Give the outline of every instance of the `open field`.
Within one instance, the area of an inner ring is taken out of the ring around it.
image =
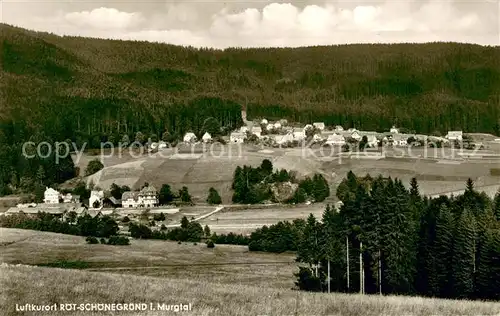
[[[171,279],[198,277],[210,282],[233,284],[259,285],[269,279],[273,279],[272,286],[279,288],[291,288],[293,284],[292,274],[297,271],[294,254],[276,254],[249,252],[246,246],[218,245],[213,249],[208,249],[205,244],[199,244],[187,243],[179,244],[175,242],[156,240],[131,240],[131,246],[87,245],[84,237],[26,230],[0,228],[0,262],[31,265],[48,264],[62,261],[79,262],[86,268],[96,271],[105,270],[110,270],[128,274],[158,276],[167,276]]]
[[[226,234],[230,232],[241,234],[247,234],[262,226],[275,224],[280,221],[292,221],[298,218],[306,219],[312,213],[317,219],[321,218],[325,208],[325,204],[312,204],[308,206],[287,207],[269,208],[245,210],[224,210],[198,222],[203,225],[208,225],[213,232]]]
[[[300,292],[293,290],[293,274],[296,270],[292,254],[277,254],[249,253],[244,247],[218,245],[213,249],[207,249],[205,245],[182,244],[160,241],[141,241],[133,240],[131,246],[86,245],[83,237],[71,236],[42,232],[0,228],[0,262],[9,264],[0,264],[0,308],[3,316],[20,315],[15,310],[15,304],[106,303],[148,303],[181,304],[192,304],[192,310],[183,314],[194,315],[378,315],[499,315],[500,303],[461,301],[388,296],[369,296]],[[87,270],[71,270],[25,266],[35,264],[55,262],[62,260],[84,263]],[[121,311],[123,315],[168,315],[168,312],[151,309],[145,312],[128,313]],[[68,315],[68,312],[43,312],[44,315]],[[70,315],[91,315],[88,310]],[[113,313],[99,312],[99,316]],[[38,315],[34,312],[23,315]]]
[[[158,304],[191,304],[191,311],[181,313],[187,315],[315,315],[343,315],[347,316],[372,315],[499,315],[500,303],[488,302],[459,301],[408,297],[347,294],[308,293],[295,291],[290,289],[279,289],[268,285],[275,281],[270,279],[260,285],[228,284],[197,277],[173,279],[169,276],[159,277],[125,275],[121,274],[63,270],[62,269],[1,265],[0,270],[0,280],[3,294],[0,299],[0,306],[5,316],[18,315],[15,309],[15,304],[56,304],[67,303],[82,304],[91,302],[108,304],[117,303],[146,303],[148,310],[143,312],[118,312],[125,315],[168,315],[176,313],[158,310]],[[42,313],[46,315],[67,315],[69,312],[54,311]],[[88,311],[76,311],[71,315],[90,315]],[[116,315],[116,312],[99,312],[99,315]],[[34,313],[27,313],[24,315],[37,315]]]

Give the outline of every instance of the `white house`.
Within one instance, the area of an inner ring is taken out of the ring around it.
[[[138,206],[138,192],[134,192],[128,191],[122,194],[122,204],[123,208],[134,208]]]
[[[325,124],[322,122],[317,122],[313,123],[313,126],[318,129],[322,131],[325,129]]]
[[[196,142],[197,140],[197,138],[195,134],[191,132],[187,132],[189,133],[186,133],[183,139],[183,141],[189,143]]]
[[[244,133],[246,133],[248,131],[248,127],[246,126],[242,126],[239,131],[239,132]]]
[[[274,125],[274,129],[280,129],[282,126],[283,125],[279,122],[275,122]]]
[[[305,125],[303,129],[305,133],[308,129],[310,129],[314,128],[314,126],[310,124],[306,124],[308,125]]]
[[[141,191],[137,192],[124,192],[122,196],[122,204],[124,208],[130,208],[145,207],[150,208],[158,206],[159,203],[157,190],[152,186],[146,186]]]
[[[261,120],[260,124],[263,125],[267,125],[268,124],[268,120],[264,118],[264,119]]]
[[[266,130],[269,131],[273,130],[274,128],[274,124],[272,123],[268,123],[266,126]]]
[[[89,208],[101,208],[102,206],[102,201],[104,198],[104,191],[101,190],[101,191],[92,190],[91,193],[89,200]],[[98,207],[94,207],[94,204],[98,204],[96,202],[100,203]]]
[[[251,132],[254,136],[255,135],[259,138],[261,137],[262,129],[260,126],[256,126],[254,127],[253,127]]]
[[[59,204],[60,194],[57,190],[47,187],[44,193],[44,203],[49,204]]]
[[[329,135],[326,141],[326,144],[333,145],[337,145],[341,146],[346,144],[345,137],[339,134],[334,133],[334,134]]]
[[[394,126],[392,126],[390,130],[390,133],[394,133],[395,134],[399,133],[399,129]]]
[[[457,141],[462,141],[463,139],[463,132],[461,131],[448,131],[447,135],[444,137],[450,141],[459,140]]]
[[[355,129],[349,129],[348,131],[340,132],[340,134],[346,138],[351,138],[357,141],[360,141],[362,138],[361,134]]]
[[[158,144],[158,149],[162,149],[167,148],[167,143],[163,141],[160,141]]]
[[[377,133],[375,132],[362,132],[359,134],[363,137],[366,136],[367,138],[367,145],[370,147],[377,147],[378,145]]]
[[[232,132],[230,135],[230,142],[233,143],[243,143],[246,137],[246,133],[238,132]]]
[[[203,142],[205,142],[206,143],[211,141],[212,139],[211,135],[207,132],[206,131],[202,137]]]
[[[292,132],[294,139],[295,140],[300,141],[304,140],[306,136],[305,133],[304,129],[300,128],[294,128],[292,131]]]
[[[335,126],[335,127],[334,131],[336,132],[340,132],[344,131],[344,128],[342,126],[339,125]]]

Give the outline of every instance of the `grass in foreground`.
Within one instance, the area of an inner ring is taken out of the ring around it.
[[[179,279],[127,275],[49,268],[1,265],[0,270],[0,282],[1,286],[0,309],[7,316],[20,314],[15,309],[15,304],[94,303],[145,303],[185,304],[192,303],[192,312],[181,312],[187,315],[499,315],[500,303],[486,302],[460,301],[389,296],[385,297],[339,294],[307,293],[289,290],[267,288],[264,282],[261,286],[217,283],[194,277]],[[148,315],[167,315],[168,311],[149,311],[141,314]],[[68,312],[55,311],[42,313],[46,315],[68,315]],[[90,315],[90,312],[76,312],[71,315]],[[99,315],[111,314],[111,312],[98,312]],[[126,315],[142,313],[136,313],[118,312]]]

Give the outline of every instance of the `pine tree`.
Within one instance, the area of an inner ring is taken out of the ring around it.
[[[475,263],[474,242],[474,228],[475,222],[474,218],[469,210],[465,209],[458,219],[456,224],[455,233],[455,240],[453,248],[453,262],[452,266],[453,280],[453,285],[454,297],[461,298],[469,298],[474,292],[474,267]]]
[[[211,204],[212,205],[217,204],[217,205],[222,203],[221,197],[220,196],[216,189],[215,190],[212,186],[209,190],[209,193],[207,199],[207,203]]]
[[[452,254],[453,238],[453,217],[449,209],[444,205],[442,205],[436,221],[436,237],[430,257],[430,265],[431,271],[429,271],[429,295],[437,297],[451,297],[452,294],[451,283]]]
[[[328,275],[328,260],[330,262],[331,291],[342,291],[345,287],[345,269],[346,265],[345,256],[345,240],[342,233],[342,223],[339,214],[335,212],[335,209],[327,205],[322,217],[321,250],[323,254],[322,258],[324,259],[322,266],[325,274]]]
[[[321,227],[314,216],[311,214],[307,217],[306,225],[304,228],[303,236],[299,244],[297,252],[297,261],[309,264],[310,269],[314,270],[314,275],[317,276],[316,269],[313,269],[313,266],[318,264],[322,257],[321,248]]]
[[[495,215],[497,220],[500,221],[500,188],[499,190],[496,194],[494,200],[494,205],[493,203],[494,209],[493,207],[494,213]]]
[[[39,185],[43,185],[44,183],[45,177],[45,173],[44,169],[42,165],[40,165],[37,172],[36,176],[36,180]]]
[[[476,296],[482,299],[499,300],[500,298],[500,230],[498,228],[490,228],[485,231],[484,236],[485,237],[480,249],[481,256],[478,267],[478,271],[476,281]]]

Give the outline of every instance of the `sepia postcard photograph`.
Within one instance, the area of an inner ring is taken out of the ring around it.
[[[500,0],[91,0],[0,0],[0,316],[184,315],[215,316],[500,316]]]

